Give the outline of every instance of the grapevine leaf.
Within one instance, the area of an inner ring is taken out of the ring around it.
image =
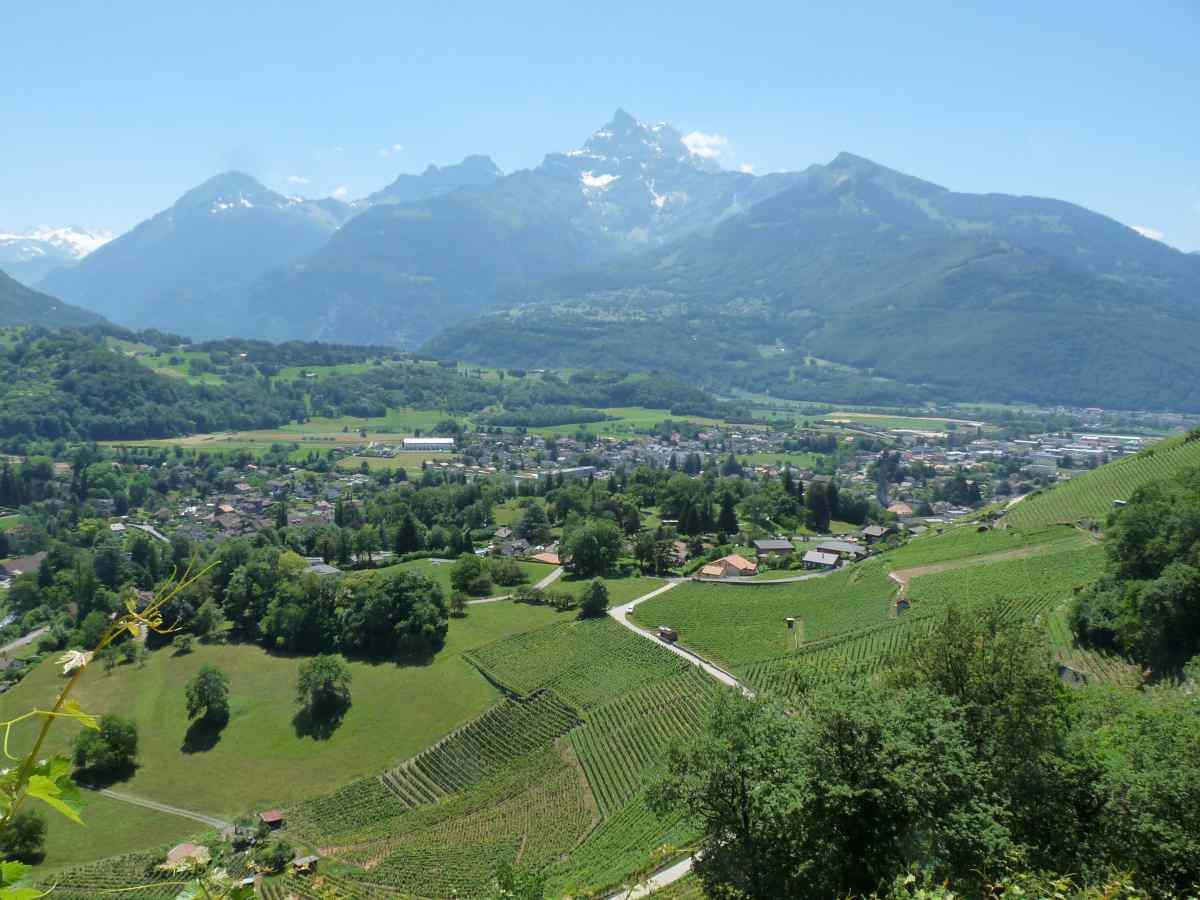
[[[54,757],[39,764],[34,771],[44,770],[46,774],[34,774],[30,776],[26,790],[29,795],[40,799],[76,823],[85,825],[79,815],[80,797],[78,789],[68,774],[69,763],[62,757]]]
[[[74,718],[83,726],[94,730],[99,730],[99,724],[97,719],[94,715],[84,712],[76,699],[71,698],[63,705],[63,712],[68,715]]]
[[[31,866],[19,862],[11,861],[2,861],[0,864],[0,887],[7,887],[13,885],[22,879],[32,870]]]
[[[48,892],[39,890],[31,887],[17,886],[0,886],[0,900],[33,900],[46,896]]]

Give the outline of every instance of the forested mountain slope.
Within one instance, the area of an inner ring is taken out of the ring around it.
[[[808,169],[798,184],[707,230],[631,260],[571,275],[529,293],[523,306],[449,330],[428,344],[432,352],[508,364],[567,364],[668,365],[702,379],[796,395],[812,388],[810,355],[956,396],[1120,406],[1200,407],[1200,364],[1192,350],[1200,339],[1200,267],[1196,260],[1100,215],[1054,199],[956,193],[844,153],[829,165]]]
[[[100,324],[104,321],[101,316],[63,302],[55,298],[31,289],[0,271],[0,327],[19,325],[35,325],[49,327],[80,326]]]

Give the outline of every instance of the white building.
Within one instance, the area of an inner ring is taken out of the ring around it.
[[[403,439],[403,447],[405,451],[454,451],[454,437],[414,437]]]

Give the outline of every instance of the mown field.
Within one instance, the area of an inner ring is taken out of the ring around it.
[[[450,573],[453,567],[453,561],[422,559],[387,567],[379,571],[403,571],[421,575],[430,578],[442,588],[443,595],[448,598],[451,592]],[[545,564],[529,562],[518,562],[518,566],[525,575],[527,584],[534,584],[552,572],[555,567]],[[494,585],[493,595],[508,594],[513,588]]]
[[[124,664],[106,675],[99,666],[88,670],[76,694],[84,709],[97,713],[116,712],[133,718],[139,729],[139,767],[130,779],[115,786],[126,792],[228,819],[253,808],[292,802],[333,789],[351,779],[377,771],[414,754],[495,703],[499,694],[464,658],[463,653],[504,636],[552,625],[564,617],[547,608],[508,604],[473,606],[465,619],[452,619],[446,647],[427,665],[351,661],[353,703],[339,726],[326,738],[307,733],[293,703],[299,658],[273,655],[253,645],[197,645],[195,652],[178,657],[171,648],[152,652],[144,669]],[[219,666],[230,678],[231,719],[214,746],[188,747],[184,684],[204,663]],[[8,717],[51,701],[62,677],[50,661],[45,661],[20,684],[0,699],[0,715]],[[76,858],[96,858],[113,850],[102,829],[80,830]],[[53,729],[49,750],[65,749],[77,728],[70,724]],[[32,740],[31,725],[14,727],[10,750],[16,754]],[[147,820],[140,843],[132,834],[126,846],[147,845],[157,840],[153,821]],[[55,866],[53,854],[45,862]]]
[[[1011,509],[1004,518],[1015,528],[1032,528],[1058,523],[1074,523],[1087,518],[1102,524],[1114,507],[1114,500],[1127,500],[1137,488],[1153,481],[1169,479],[1200,465],[1200,440],[1177,437],[1160,442],[1133,455],[1075,476],[1071,480],[1026,498]]]

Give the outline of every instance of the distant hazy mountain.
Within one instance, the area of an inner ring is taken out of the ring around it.
[[[63,302],[55,298],[31,289],[0,271],[0,327],[19,325],[38,325],[52,328],[103,324],[104,320],[98,315]]]
[[[334,199],[312,200],[286,197],[266,188],[249,176],[232,171],[215,177],[183,195],[174,205],[90,254],[76,267],[51,273],[39,286],[124,325],[163,327],[187,333],[241,333],[239,321],[227,319],[228,302],[256,277],[318,248],[352,212],[348,205]]]
[[[81,259],[112,239],[114,235],[107,232],[70,227],[55,228],[48,226],[41,226],[18,233],[0,233],[0,266],[13,278],[30,287],[56,268],[73,266]]]
[[[319,251],[260,279],[252,289],[253,333],[279,338],[314,338],[348,341],[383,340],[414,345],[456,319],[522,296],[540,281],[621,256],[638,253],[737,213],[795,182],[796,175],[760,176],[720,170],[708,159],[689,150],[676,130],[667,124],[646,125],[619,109],[610,122],[592,135],[579,149],[548,155],[539,167],[420,200],[373,206],[347,224]]]
[[[503,173],[487,155],[472,155],[463,159],[460,163],[441,167],[431,164],[419,175],[401,174],[387,187],[354,204],[363,207],[379,204],[417,202],[463,187],[489,184],[503,177]]]
[[[956,396],[1073,402],[1111,406],[1200,406],[1200,261],[1100,215],[1059,200],[957,193],[844,153],[827,166],[811,166],[795,185],[712,227],[640,256],[563,276],[526,295],[530,303],[450,329],[427,345],[435,353],[508,365],[596,365],[662,367],[713,385],[730,384],[783,396],[809,396],[825,361],[846,364],[868,373],[854,388],[868,400],[871,377],[884,376]]]

